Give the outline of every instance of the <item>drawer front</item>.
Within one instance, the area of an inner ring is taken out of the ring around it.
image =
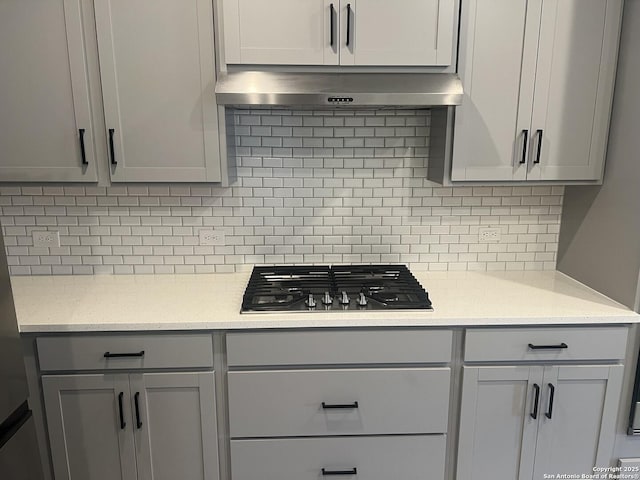
[[[365,331],[302,331],[231,333],[227,335],[228,366],[269,366],[302,365],[360,364],[446,363],[451,362],[452,342],[452,332],[445,330],[405,330]]]
[[[418,369],[372,369],[284,371],[242,372],[230,372],[228,376],[230,433],[232,438],[296,436],[446,433],[448,421],[450,369],[446,368]]]
[[[444,479],[446,437],[442,435],[427,436],[373,437],[325,438],[276,439],[262,440],[231,440],[231,454],[232,480],[317,480],[323,478],[343,478],[363,480],[440,480]],[[346,475],[334,475],[340,472]]]
[[[615,360],[625,358],[628,327],[576,327],[574,328],[527,328],[493,329],[468,329],[466,333],[464,360],[470,362],[503,361],[536,361]]]
[[[188,334],[186,335],[107,335],[60,337],[41,337],[37,339],[37,346],[40,369],[44,371],[134,369],[169,368],[211,368],[213,364],[213,350],[211,334]]]

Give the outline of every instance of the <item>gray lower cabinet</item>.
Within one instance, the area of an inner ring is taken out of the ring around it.
[[[443,435],[414,436],[309,438],[257,440],[232,440],[231,459],[234,478],[243,479],[278,480],[317,480],[321,478],[339,478],[365,480],[423,480],[444,478],[444,461],[447,438]]]
[[[215,411],[214,372],[180,372],[176,373],[131,373],[76,375],[44,375],[42,380],[55,480],[176,480],[218,480],[218,459]]]
[[[463,385],[457,472],[457,480],[484,480],[488,478],[505,478],[521,480],[542,479],[545,474],[567,473],[572,474],[590,474],[595,465],[608,466],[613,448],[616,418],[622,380],[623,365],[523,365],[519,366],[465,366],[463,370]]]

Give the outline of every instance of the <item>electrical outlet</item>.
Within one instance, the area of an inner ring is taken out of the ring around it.
[[[495,243],[500,242],[501,238],[501,232],[499,228],[479,228],[479,243]]]
[[[205,246],[224,246],[226,243],[226,235],[225,231],[212,229],[213,230],[200,230],[199,235],[199,244]]]
[[[33,243],[34,247],[60,247],[60,240],[58,231],[33,231],[32,233]]]

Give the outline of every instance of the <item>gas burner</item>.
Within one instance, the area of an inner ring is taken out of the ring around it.
[[[264,312],[348,310],[383,310],[406,309],[431,310],[431,303],[427,293],[405,265],[342,265],[340,266],[279,266],[254,268],[243,298],[242,312]]]

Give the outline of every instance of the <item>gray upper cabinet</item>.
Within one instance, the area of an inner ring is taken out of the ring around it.
[[[95,12],[105,117],[106,136],[112,182],[221,182],[221,169],[218,133],[218,112],[214,96],[215,72],[213,44],[214,39],[212,3],[207,0],[140,0],[132,3],[126,0],[95,0]]]
[[[614,83],[622,10],[622,0],[468,0],[462,5],[459,62],[459,72],[464,85],[465,94],[462,106],[456,108],[451,181],[540,181],[595,182],[602,180]]]
[[[0,68],[2,74],[2,86],[0,93],[0,181],[72,181],[95,182],[97,178],[96,160],[93,145],[94,131],[91,119],[82,14],[79,0],[51,0],[45,1],[3,0],[0,4]],[[84,163],[80,143],[84,141]]]
[[[360,0],[275,0],[267,2],[260,0],[218,0],[223,14],[224,60],[226,64],[405,66],[451,66],[455,30],[455,0]]]

